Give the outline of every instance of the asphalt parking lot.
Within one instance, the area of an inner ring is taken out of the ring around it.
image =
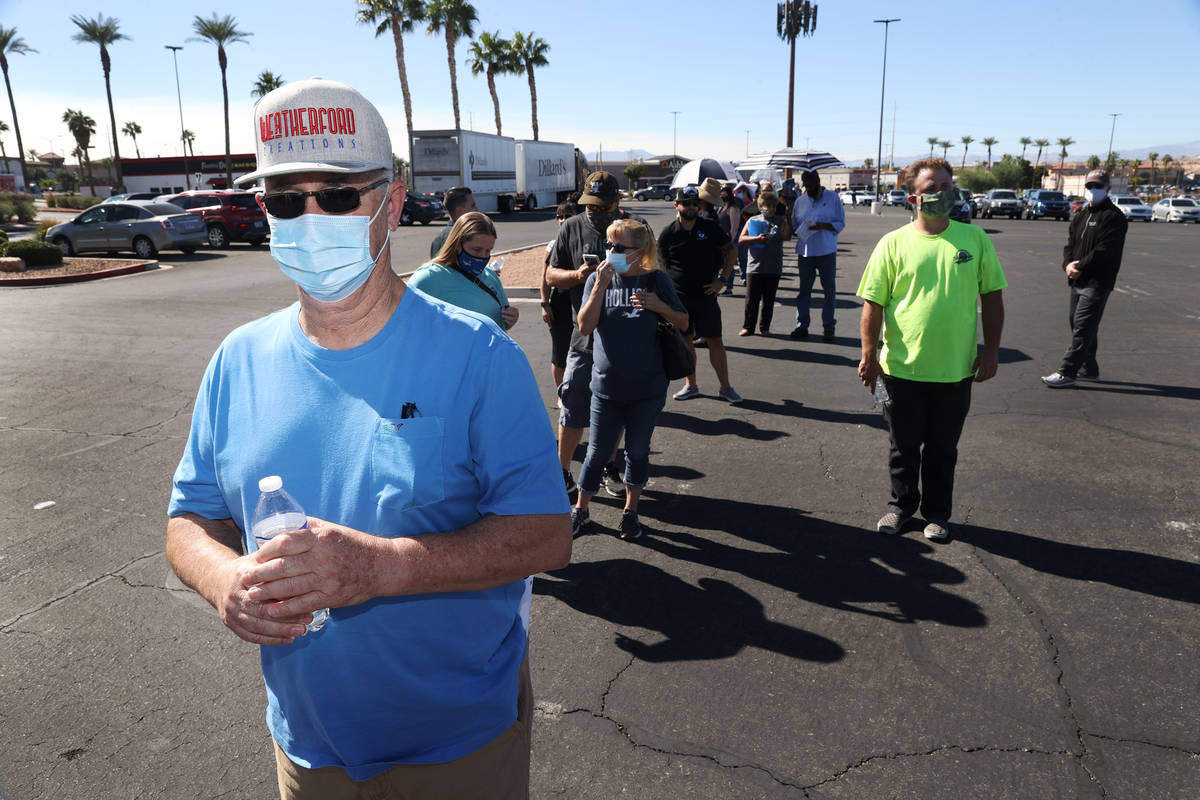
[[[887,498],[886,431],[857,378],[857,280],[878,236],[908,219],[899,208],[877,218],[853,208],[841,239],[837,342],[738,336],[742,295],[722,300],[733,384],[747,401],[734,408],[715,399],[716,382],[701,350],[700,399],[670,403],[660,418],[641,517],[650,534],[636,544],[615,538],[620,506],[601,495],[567,569],[535,577],[531,661],[537,703],[532,793],[535,798],[1193,798],[1200,795],[1200,619],[1199,347],[1200,226],[1131,225],[1121,277],[1101,328],[1101,382],[1058,392],[1040,385],[1067,343],[1065,282],[1059,267],[1066,223],[977,219],[992,235],[1009,279],[1001,371],[976,389],[960,451],[953,541],[935,546],[916,533],[885,539],[871,529]],[[163,258],[164,270],[91,283],[0,291],[0,519],[0,798],[264,798],[274,796],[274,773],[257,652],[225,630],[209,607],[171,578],[163,552],[166,501],[203,366],[225,333],[295,297],[263,247]],[[514,335],[531,360],[553,417],[548,338],[530,299]],[[401,229],[393,238],[400,269],[424,255],[438,226]],[[553,220],[501,222],[501,242],[532,243]],[[787,331],[797,280],[789,267],[773,329]],[[670,206],[633,203],[657,228]]]

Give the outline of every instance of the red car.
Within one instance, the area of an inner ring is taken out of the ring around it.
[[[222,248],[235,241],[244,241],[253,246],[261,244],[270,235],[266,217],[258,205],[254,193],[243,192],[191,191],[165,198],[164,201],[180,207],[193,214],[201,216],[205,223],[209,244],[214,248]]]
[[[1077,212],[1082,209],[1086,202],[1084,198],[1077,196],[1070,196],[1068,199],[1070,212],[1073,216]]]

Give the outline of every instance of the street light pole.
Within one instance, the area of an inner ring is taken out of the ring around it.
[[[182,110],[181,94],[177,60],[177,52],[182,49],[182,46],[176,46],[166,45],[165,48],[172,51],[177,85],[177,98],[178,102],[181,131],[181,144],[183,149],[184,165],[185,185],[186,189],[190,190],[190,172],[187,153],[187,143],[182,139],[185,131]]]
[[[749,157],[750,141],[750,136],[751,130],[747,129],[745,132],[747,137],[746,144],[746,156]]]
[[[1111,159],[1112,153],[1113,137],[1115,133],[1115,126],[1116,118],[1123,114],[1119,113],[1110,113],[1109,116],[1112,117],[1112,124],[1110,132],[1110,139],[1106,161]]]
[[[881,87],[880,117],[878,146],[876,164],[875,187],[875,202],[878,203],[880,195],[881,164],[884,105],[884,99],[886,84],[886,65],[888,34],[891,23],[900,21],[899,17],[890,19],[875,19],[874,23],[883,23],[885,27],[885,35],[883,59],[883,67]]]
[[[670,112],[673,116],[673,149],[672,156],[673,158],[678,155],[677,148],[677,119],[679,111]]]

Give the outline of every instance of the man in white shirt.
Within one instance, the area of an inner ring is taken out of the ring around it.
[[[792,216],[792,225],[796,241],[800,281],[795,320],[796,325],[790,334],[793,339],[807,339],[810,320],[810,302],[815,279],[819,274],[824,296],[822,311],[823,341],[830,342],[835,341],[836,257],[838,235],[845,225],[843,206],[837,194],[824,190],[817,171],[805,171],[800,178],[805,192],[796,201]]]

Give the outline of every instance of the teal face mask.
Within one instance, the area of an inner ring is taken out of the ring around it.
[[[919,211],[926,216],[933,218],[944,218],[948,216],[959,199],[958,194],[953,190],[946,190],[937,193],[921,194],[920,199]]]

